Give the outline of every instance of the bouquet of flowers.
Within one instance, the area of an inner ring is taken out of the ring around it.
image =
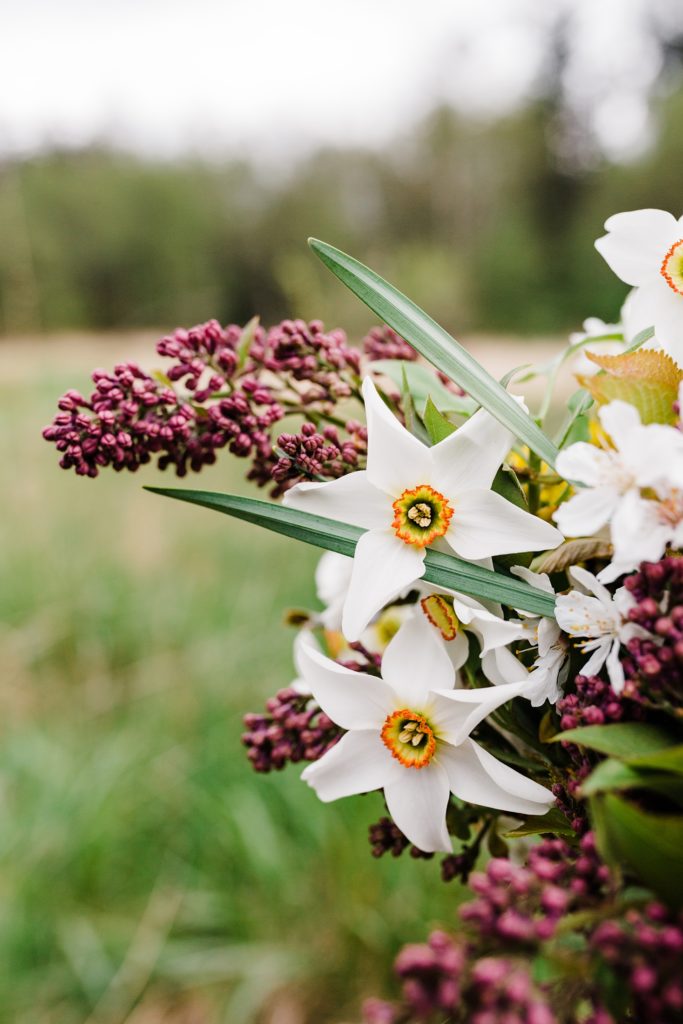
[[[211,322],[164,337],[156,347],[167,366],[152,375],[131,363],[95,373],[91,397],[68,391],[44,436],[61,452],[61,466],[95,478],[103,467],[133,470],[154,459],[183,476],[213,462],[224,447],[249,463],[247,476],[281,502],[194,490],[149,488],[155,492],[227,514],[324,549],[315,578],[322,611],[293,612],[295,680],[244,720],[246,753],[258,773],[305,761],[302,778],[326,802],[381,789],[387,815],[369,827],[372,855],[442,856],[443,881],[458,879],[472,889],[448,932],[433,932],[422,944],[405,947],[395,963],[402,990],[394,1002],[371,998],[363,1008],[367,1024],[442,1022],[545,1024],[683,1021],[683,438],[680,398],[683,360],[683,221],[656,209],[613,215],[595,246],[616,274],[632,287],[617,325],[590,320],[549,365],[517,368],[497,382],[459,344],[395,287],[331,245],[311,240],[312,251],[383,321],[356,347],[320,322],[286,321],[267,330],[255,319],[243,328]],[[555,380],[565,361],[575,359],[579,384],[553,437],[546,431]],[[536,376],[546,378],[543,407],[531,412],[513,386]]]

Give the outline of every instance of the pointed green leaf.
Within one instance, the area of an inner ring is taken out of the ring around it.
[[[428,397],[426,403],[423,417],[424,423],[430,438],[432,445],[436,444],[450,435],[456,428],[436,407],[430,396]]]
[[[412,301],[366,266],[327,243],[311,238],[309,244],[314,252],[329,269],[386,323],[394,329],[438,369],[461,387],[550,466],[554,466],[558,451],[550,440],[514,399],[473,357],[470,353]]]
[[[218,511],[295,539],[352,557],[357,542],[364,531],[360,528],[299,510],[252,498],[209,492],[168,488],[146,487],[149,491]],[[426,554],[424,580],[469,595],[494,601],[539,615],[552,616],[554,612],[554,597],[513,577],[500,574],[438,551],[428,550]]]

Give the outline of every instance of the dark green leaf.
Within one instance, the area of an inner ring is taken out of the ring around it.
[[[628,764],[634,767],[654,769],[669,772],[683,776],[683,744],[659,751],[647,753],[628,758]]]
[[[560,836],[576,836],[564,814],[556,808],[552,808],[545,815],[531,816],[521,824],[503,834],[505,838],[518,838],[549,833]]]
[[[525,493],[514,470],[508,466],[500,466],[492,483],[492,489],[497,493],[513,504],[525,511],[529,511]],[[518,564],[520,563],[513,560],[512,564]]]
[[[651,790],[672,800],[680,806],[683,805],[683,780],[677,775],[633,767],[628,763],[610,758],[600,763],[581,786],[581,793],[583,797],[593,796],[598,793],[631,790]]]
[[[628,866],[642,882],[663,897],[666,902],[679,907],[683,902],[683,815],[653,814],[619,796],[607,794],[593,799],[591,806],[599,822],[598,837],[604,855],[614,863]]]
[[[663,750],[676,744],[675,738],[669,733],[653,725],[634,722],[588,726],[559,733],[553,738],[553,742],[566,741],[621,759],[626,759]]]
[[[218,511],[295,539],[329,550],[352,556],[357,542],[364,531],[357,527],[273,503],[246,497],[201,491],[148,487],[148,491]],[[426,554],[424,579],[429,582],[473,596],[498,602],[539,615],[553,616],[554,597],[513,577],[497,573],[441,552],[428,550]]]
[[[351,257],[327,243],[311,238],[308,244],[325,265],[371,309],[404,338],[438,369],[461,387],[551,467],[556,463],[557,449],[533,420],[491,375],[475,360],[473,356],[412,301],[370,269]]]

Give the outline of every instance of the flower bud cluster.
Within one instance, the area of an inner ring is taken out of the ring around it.
[[[590,946],[607,965],[617,980],[631,995],[633,1003],[633,1019],[651,1024],[674,1024],[683,1021],[683,979],[680,974],[683,955],[683,913],[676,915],[661,904],[651,903],[644,908],[629,910],[622,919],[605,921],[598,925],[590,937]]]
[[[307,388],[297,389],[301,402],[306,405],[316,402],[335,402],[352,394],[360,373],[360,352],[349,345],[344,330],[336,329],[326,332],[321,321],[315,320],[308,323],[301,319],[284,321],[255,338],[250,350],[250,362],[256,370],[263,368],[278,376],[307,384]]]
[[[366,1024],[401,1024],[414,1021],[422,1022],[433,1021],[474,1024],[555,1024],[556,1019],[541,988],[533,984],[528,967],[522,961],[504,957],[486,956],[473,961],[471,948],[463,940],[455,940],[442,931],[434,931],[425,944],[406,946],[396,959],[395,970],[402,983],[403,1005],[397,1006],[375,999],[367,1000],[363,1008]]]
[[[188,391],[192,391],[196,401],[201,403],[227,387],[238,366],[238,348],[242,335],[242,329],[236,325],[231,324],[223,328],[215,319],[188,329],[179,328],[158,342],[156,348],[158,354],[175,360],[165,372],[168,379],[173,382],[182,382]],[[255,337],[264,336],[264,330],[259,325],[255,331]]]
[[[571,911],[599,910],[615,891],[609,871],[599,858],[592,833],[585,834],[576,849],[560,839],[546,839],[530,849],[525,867],[500,857],[489,860],[485,871],[472,876],[470,884],[477,898],[463,905],[458,913],[465,927],[455,939],[440,931],[431,934],[426,944],[406,946],[397,957],[395,970],[402,983],[402,1002],[397,1005],[370,999],[364,1007],[366,1024],[407,1024],[442,1021],[452,1024],[508,1024],[555,1024],[575,1019],[564,1016],[555,1004],[551,985],[534,985],[529,971],[529,959],[552,941],[564,916]],[[589,977],[583,995],[593,1007],[594,1024],[609,1024],[600,1007],[600,996]],[[670,935],[671,949],[676,944]]]
[[[242,735],[242,741],[247,749],[247,755],[255,771],[263,773],[284,768],[285,764],[317,760],[335,744],[341,735],[341,731],[322,711],[311,697],[303,695],[293,688],[287,688],[280,691],[266,702],[266,712],[262,714],[251,713],[244,716],[244,723],[247,731]]]
[[[304,423],[297,434],[285,433],[278,436],[277,445],[281,454],[271,471],[271,475],[282,492],[301,479],[320,479],[337,478],[364,466],[367,453],[367,429],[357,421],[349,420],[345,428],[348,436],[342,439],[335,425],[328,425],[319,430],[313,423]]]
[[[623,660],[627,691],[646,695],[654,700],[663,699],[677,707],[681,706],[681,673],[683,669],[683,559],[676,557],[666,557],[656,563],[643,563],[639,571],[625,580],[625,585],[637,602],[629,613],[629,619],[654,635],[656,639],[633,637],[627,645],[628,654]]]
[[[362,343],[363,350],[366,356],[374,361],[389,360],[416,361],[418,352],[390,327],[383,325],[372,328]]]

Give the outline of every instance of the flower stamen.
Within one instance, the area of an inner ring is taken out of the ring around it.
[[[436,750],[436,739],[433,728],[423,715],[408,709],[402,709],[392,713],[386,719],[381,732],[381,738],[393,756],[405,767],[421,768],[429,764]]]

